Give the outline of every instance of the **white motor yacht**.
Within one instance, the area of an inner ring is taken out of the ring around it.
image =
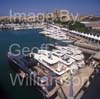
[[[77,70],[85,65],[84,61],[84,57],[81,51],[77,52],[79,51],[74,51],[70,49],[70,51],[68,46],[68,50],[63,49],[50,51],[44,50],[39,50],[38,53],[34,53],[34,58],[39,61],[39,63],[43,65],[58,75],[61,75],[70,70],[73,74],[75,70],[76,72]]]

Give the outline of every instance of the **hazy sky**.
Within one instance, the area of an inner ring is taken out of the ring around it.
[[[38,12],[51,12],[55,10],[56,9],[66,9],[72,12],[73,13],[78,13],[82,15],[100,15],[100,0],[0,0],[0,15],[9,15],[9,11],[11,8],[13,12],[25,12],[23,13],[33,12],[37,13]]]

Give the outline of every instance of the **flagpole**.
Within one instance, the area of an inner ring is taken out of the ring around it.
[[[73,82],[73,74],[70,73],[70,82],[69,95],[69,99],[74,99],[74,95]]]

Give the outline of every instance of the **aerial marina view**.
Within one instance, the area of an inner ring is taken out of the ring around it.
[[[99,91],[100,89],[100,12],[99,14],[100,5],[99,7],[100,1],[98,0],[90,0],[84,1],[76,0],[78,1],[65,0],[59,1],[55,0],[55,1],[51,0],[31,1],[33,0],[25,1],[20,1],[18,0],[14,2],[11,0],[9,2],[6,0],[2,0],[4,1],[0,1],[0,7],[1,5],[0,14],[0,46],[1,44],[0,53],[0,99],[22,99],[20,98],[27,99],[100,99]]]

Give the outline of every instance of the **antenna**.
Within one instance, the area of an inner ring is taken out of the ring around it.
[[[70,82],[69,95],[70,99],[74,99],[74,95],[73,82],[73,76],[70,72]]]

